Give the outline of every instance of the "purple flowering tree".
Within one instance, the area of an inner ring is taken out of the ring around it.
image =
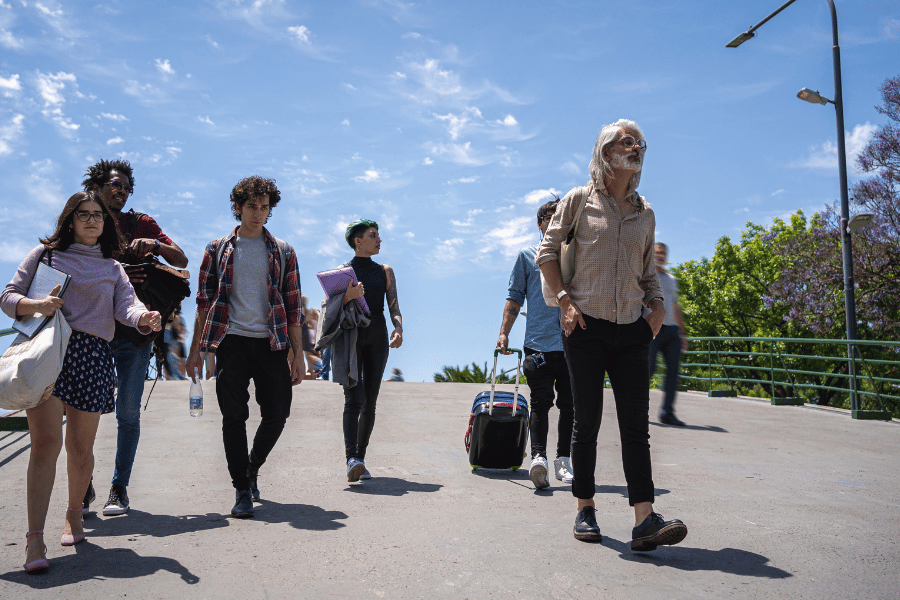
[[[881,89],[884,105],[875,109],[893,121],[880,128],[857,158],[858,167],[873,176],[854,185],[851,190],[851,204],[859,211],[870,211],[876,216],[871,224],[852,235],[858,335],[860,339],[895,339],[900,326],[900,228],[900,97],[900,76],[886,80]],[[787,319],[796,320],[797,325],[812,330],[818,336],[840,339],[844,337],[844,302],[839,208],[830,204],[824,211],[813,216],[807,235],[787,239],[775,249],[782,256],[791,258],[771,288],[771,297],[765,300],[769,307],[782,306],[788,309]]]

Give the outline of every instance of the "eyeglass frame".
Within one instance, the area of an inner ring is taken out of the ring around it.
[[[646,152],[647,144],[645,140],[636,138],[635,136],[628,135],[618,139],[615,143],[620,143],[625,147],[630,150],[637,146],[641,152]],[[632,143],[626,143],[627,139],[632,139]]]
[[[98,223],[103,223],[107,215],[105,212],[100,211],[96,212],[82,211],[74,211],[74,215],[80,222],[87,223],[92,220]]]
[[[133,186],[127,186],[120,181],[116,180],[111,180],[105,185],[109,185],[114,188],[118,190],[122,190],[126,191],[130,195],[132,195],[134,190]]]
[[[538,222],[538,226],[539,225],[545,220],[551,220],[555,213],[555,212],[551,213],[546,213],[537,218]]]

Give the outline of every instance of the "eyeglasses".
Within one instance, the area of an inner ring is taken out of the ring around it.
[[[622,145],[628,149],[632,149],[637,145],[641,151],[645,151],[647,146],[647,145],[644,139],[638,140],[632,136],[626,136],[618,140]]]
[[[84,222],[88,222],[93,219],[95,222],[102,223],[106,216],[104,212],[98,212],[76,211],[75,215],[79,221]]]
[[[116,190],[123,191],[127,192],[130,196],[133,192],[133,187],[127,186],[120,181],[114,180],[107,183]]]
[[[552,219],[553,215],[553,213],[549,214],[546,214],[539,217],[538,218],[538,224],[540,224],[544,221],[548,221]]]

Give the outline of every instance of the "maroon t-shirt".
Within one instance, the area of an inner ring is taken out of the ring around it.
[[[164,233],[154,219],[145,214],[138,219],[133,232],[132,239],[144,238],[158,240],[162,243],[169,244],[173,243],[171,239]],[[126,212],[122,212],[116,220],[116,224],[119,232],[124,236],[130,218],[133,210]]]

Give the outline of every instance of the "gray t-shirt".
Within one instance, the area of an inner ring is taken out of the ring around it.
[[[227,333],[255,338],[269,338],[268,325],[269,297],[269,256],[265,236],[261,235],[253,238],[249,238],[236,235],[234,239],[234,247],[232,255],[233,267],[233,276],[229,299],[229,320]]]
[[[663,325],[673,326],[677,325],[673,304],[678,302],[678,288],[677,279],[667,272],[662,273],[658,273],[659,282],[663,294],[664,300],[665,317]]]

